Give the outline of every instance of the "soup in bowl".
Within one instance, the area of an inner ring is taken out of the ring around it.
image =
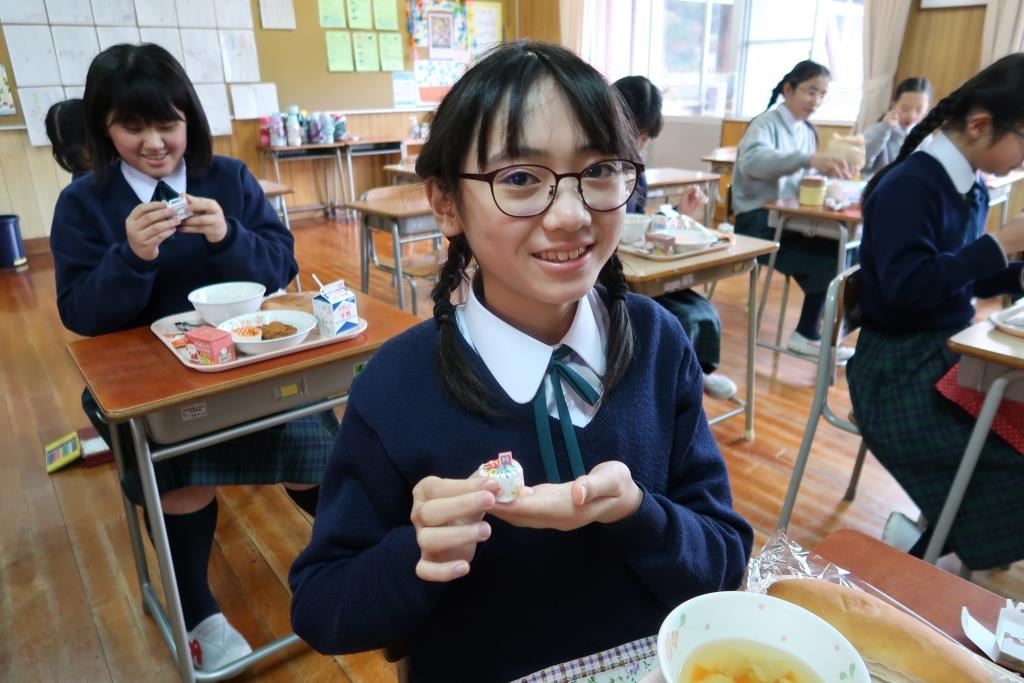
[[[730,591],[698,596],[676,607],[664,621],[658,634],[657,649],[660,669],[667,683],[870,683],[868,671],[861,657],[844,636],[822,619],[801,607],[769,596],[746,592]]]

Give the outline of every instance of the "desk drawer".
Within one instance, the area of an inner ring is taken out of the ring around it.
[[[347,392],[358,369],[369,360],[370,353],[287,375],[239,389],[170,407],[148,415],[145,419],[148,434],[153,441],[163,444],[171,444],[230,427],[327,398],[341,396]]]
[[[407,235],[420,234],[439,231],[432,213],[420,216],[398,219],[398,228],[399,234],[403,236]],[[392,221],[388,219],[375,216],[367,216],[366,219],[372,228],[384,231],[390,234],[392,230]]]
[[[961,363],[957,378],[958,385],[983,392],[987,391],[995,379],[1006,372],[1009,368],[995,363],[987,363],[979,359],[961,355]],[[1024,403],[1024,381],[1018,381],[1009,385],[1004,396],[1004,400],[1011,400]]]

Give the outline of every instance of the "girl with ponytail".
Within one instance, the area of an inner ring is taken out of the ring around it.
[[[890,163],[897,156],[902,145],[910,131],[922,120],[929,110],[932,92],[932,86],[926,77],[912,77],[903,80],[898,85],[893,96],[890,110],[875,123],[864,130],[865,151],[866,159],[862,174],[866,176],[873,174]]]
[[[940,395],[935,386],[959,360],[947,347],[948,338],[971,323],[974,316],[973,298],[1024,294],[1024,262],[1007,260],[1007,256],[1024,250],[1024,218],[1016,217],[994,234],[985,234],[989,195],[978,173],[1004,174],[1024,161],[1024,56],[1021,52],[998,60],[941,101],[908,135],[895,161],[872,178],[863,197],[864,232],[861,247],[861,304],[865,321],[847,371],[853,405],[862,434],[874,454],[907,491],[927,520],[936,521],[974,425],[974,418]],[[949,537],[947,550],[955,551],[968,569],[982,570],[1024,559],[1024,509],[1019,492],[1024,484],[1024,459],[994,432],[988,438]],[[927,531],[915,544],[912,537],[903,545],[916,554],[922,554],[929,540]],[[894,530],[901,517],[889,518]]]
[[[732,208],[736,215],[735,227],[738,233],[766,239],[774,239],[775,228],[768,224],[769,212],[761,207],[769,201],[798,196],[800,182],[809,169],[830,177],[849,178],[856,169],[851,169],[845,160],[829,153],[817,151],[818,135],[808,119],[827,97],[830,75],[828,68],[809,60],[797,64],[773,89],[767,110],[751,121],[739,145],[732,184]],[[835,241],[823,238],[814,238],[786,231],[782,236],[775,269],[793,277],[804,292],[804,299],[798,325],[786,344],[790,351],[815,357],[820,351],[820,327],[827,288],[836,271]],[[837,352],[841,359],[848,358],[853,351],[842,346]],[[782,105],[774,106],[780,96],[784,99]]]
[[[434,317],[384,345],[355,382],[326,478],[311,542],[292,568],[293,628],[321,653],[347,653],[406,642],[413,681],[506,680],[656,633],[665,612],[689,596],[738,586],[752,542],[750,527],[733,511],[726,470],[701,408],[701,368],[682,330],[666,311],[649,299],[628,293],[617,249],[625,207],[643,167],[637,162],[636,133],[614,91],[592,67],[564,48],[539,42],[516,42],[496,48],[467,72],[442,101],[417,165],[440,228],[451,242],[434,294]],[[510,503],[496,503],[494,482],[474,474],[479,464],[509,450],[524,468],[527,491]],[[450,297],[468,281],[467,303],[455,307]]]

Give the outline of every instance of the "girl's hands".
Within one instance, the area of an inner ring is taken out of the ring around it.
[[[489,513],[515,526],[535,528],[550,528],[562,531],[570,531],[595,522],[606,523],[617,522],[633,514],[639,508],[644,494],[634,481],[628,468],[623,462],[607,461],[599,464],[588,474],[582,476],[572,482],[560,484],[543,484],[533,487],[511,503],[492,506]]]
[[[425,581],[447,582],[467,575],[478,543],[489,538],[491,531],[490,525],[482,521],[484,514],[495,506],[497,483],[490,479],[474,476],[464,480],[448,479],[431,476],[423,479],[413,488],[413,505],[410,517],[416,532],[417,542],[421,550],[421,558],[416,567],[416,576]]]
[[[706,205],[708,201],[708,197],[699,187],[691,186],[685,192],[677,208],[680,213],[689,216],[691,216]]]
[[[160,244],[174,233],[179,222],[174,211],[160,201],[139,204],[131,212],[125,222],[126,236],[130,248],[141,260],[152,261],[157,258]]]
[[[810,162],[811,167],[830,177],[842,179],[847,179],[851,178],[855,169],[852,169],[846,160],[824,152],[819,152],[812,156]]]
[[[217,243],[223,240],[227,233],[227,224],[220,206],[216,200],[185,194],[181,195],[188,201],[188,208],[194,214],[182,223],[181,232],[202,234],[210,244]]]
[[[899,126],[899,122],[900,116],[898,112],[894,109],[893,109],[886,113],[882,120],[883,122],[891,128],[895,129]]]
[[[1024,251],[1024,213],[1002,225],[1003,226],[993,235],[1003,248],[1004,252],[1009,255]]]

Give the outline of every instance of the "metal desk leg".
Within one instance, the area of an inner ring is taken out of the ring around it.
[[[111,423],[110,428],[111,449],[114,457],[118,475],[118,480],[127,523],[137,576],[139,583],[144,611],[147,615],[150,611],[145,596],[147,589],[152,587],[148,572],[148,568],[136,506],[127,497],[119,483],[124,479],[125,472],[124,455],[119,436],[119,425]]]
[[[762,294],[760,304],[757,310],[756,333],[759,334],[763,318],[764,313],[766,309],[767,300],[778,251],[774,251],[770,256],[766,271],[766,280]],[[779,213],[778,222],[773,239],[776,243],[780,243],[781,238],[786,220],[785,215]]]
[[[750,281],[748,298],[747,365],[745,408],[745,420],[744,441],[754,441],[754,428],[753,424],[755,395],[755,359],[758,315],[756,311],[757,297],[757,286],[759,274],[759,267],[755,258],[749,277]]]
[[[361,289],[364,294],[369,293],[369,266],[372,235],[372,229],[369,224],[369,217],[364,215],[360,221],[360,271]]]
[[[989,389],[952,484],[951,488],[935,526],[924,556],[925,561],[935,564],[942,551],[979,459],[985,442],[1007,386],[1015,381],[1024,380],[1024,371],[1009,371],[994,380]]]
[[[399,309],[404,311],[405,301],[402,262],[401,258],[402,254],[402,245],[400,241],[399,224],[396,220],[392,225],[393,256],[395,263],[395,273],[397,293],[397,300]]]
[[[280,171],[278,154],[276,152],[272,152],[272,163],[274,171],[275,178],[275,182],[281,185],[281,178]]]
[[[165,597],[167,615],[155,604],[154,615],[166,638],[168,634],[165,629],[168,621],[173,634],[169,643],[182,681],[189,683],[195,681],[180,598],[176,585],[176,581],[154,468],[142,418],[133,418],[130,423],[142,487]]]
[[[354,174],[352,160],[351,146],[345,146],[345,152],[348,175],[349,194],[354,202],[356,195],[356,190],[354,182]]]
[[[845,223],[838,223],[839,233],[838,246],[837,269],[836,274],[837,276],[845,271],[847,261],[846,254],[848,239],[848,231]]]
[[[718,184],[718,180],[710,181],[706,184],[707,203],[704,210],[705,226],[711,229],[715,216],[715,211],[717,206]]]

